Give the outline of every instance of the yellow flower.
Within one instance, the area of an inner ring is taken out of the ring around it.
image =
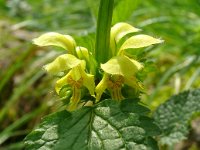
[[[97,95],[96,100],[99,101],[102,94],[105,89],[107,89],[110,91],[112,99],[116,100],[118,101],[123,99],[123,97],[121,93],[121,89],[123,85],[124,84],[125,84],[133,88],[136,88],[142,90],[142,86],[137,80],[135,76],[136,73],[144,67],[138,62],[125,56],[116,56],[108,61],[107,63],[101,65],[102,70],[105,72],[103,76],[103,78],[98,85],[97,84],[96,91]]]
[[[66,85],[70,85],[72,88],[72,92],[73,90],[72,96],[70,100],[69,109],[71,111],[76,109],[79,102],[80,102],[81,96],[81,89],[82,87],[86,87],[89,91],[92,96],[94,96],[94,90],[95,86],[94,81],[94,76],[86,73],[84,70],[85,70],[85,64],[82,60],[82,62],[75,67],[74,67],[63,77],[56,82],[56,84],[55,88],[57,93],[59,94],[59,91]]]
[[[110,37],[110,50],[109,55],[110,61],[109,59],[106,63],[99,65],[104,72],[103,77],[95,89],[94,75],[98,66],[95,61],[91,54],[86,48],[80,46],[76,46],[75,40],[69,35],[64,35],[57,33],[52,32],[41,35],[40,37],[33,40],[36,45],[43,46],[57,46],[67,50],[68,54],[64,54],[57,57],[53,62],[49,64],[44,67],[47,72],[52,74],[56,74],[60,72],[66,73],[63,77],[56,82],[55,90],[59,94],[61,89],[66,85],[71,86],[73,92],[71,97],[69,106],[69,110],[74,110],[77,106],[81,99],[81,89],[84,87],[88,89],[89,93],[94,97],[94,90],[96,94],[96,101],[100,100],[103,93],[106,89],[109,91],[112,98],[118,101],[125,99],[121,92],[121,90],[125,84],[132,88],[136,89],[141,91],[143,88],[141,83],[137,79],[136,75],[144,66],[138,61],[130,57],[129,58],[130,54],[125,50],[129,49],[133,49],[145,47],[155,44],[161,43],[162,40],[154,38],[150,36],[142,34],[138,35],[134,35],[127,38],[127,36],[135,32],[139,32],[140,30],[126,23],[118,23],[111,28]],[[90,66],[86,68],[86,63]],[[92,72],[92,74],[88,74],[87,72]],[[122,39],[124,39],[124,41],[122,44]],[[97,62],[99,64],[102,62]],[[125,36],[127,39],[126,41]]]
[[[121,93],[121,89],[123,86],[125,84],[131,87],[136,89],[141,90],[143,89],[142,84],[138,81],[136,77],[136,73],[143,68],[142,64],[136,60],[127,56],[125,52],[126,49],[132,49],[145,47],[163,42],[162,40],[154,38],[150,36],[142,34],[132,36],[129,38],[118,48],[118,44],[122,38],[131,33],[140,31],[140,29],[135,28],[130,25],[126,23],[118,23],[111,28],[110,44],[111,54],[111,59],[106,62],[105,64],[101,64],[101,69],[105,72],[103,76],[103,78],[97,86],[95,90],[96,92],[96,101],[99,101],[103,92],[107,89],[108,89],[111,95],[112,99],[114,99],[118,101],[123,99],[124,98]]]
[[[70,36],[68,35],[64,35],[57,33],[56,33],[50,32],[52,33],[47,33],[40,36],[40,37],[33,40],[36,45],[43,46],[47,46],[52,45],[61,47],[67,50],[69,54],[64,54],[59,56],[52,62],[44,66],[45,70],[49,73],[52,74],[56,74],[60,72],[63,72],[67,74],[64,76],[56,82],[55,89],[58,95],[59,95],[60,90],[66,85],[67,85],[71,86],[72,90],[72,97],[71,97],[69,105],[68,110],[72,111],[76,109],[81,99],[81,88],[85,87],[86,88],[87,88],[91,95],[94,96],[95,83],[94,82],[94,75],[88,74],[86,72],[86,62],[89,58],[89,54],[87,49],[83,47],[76,46],[75,40]]]
[[[119,100],[123,99],[123,96],[121,92],[122,85],[124,82],[124,78],[122,76],[118,75],[109,76],[107,73],[104,73],[103,77],[99,84],[97,85],[96,90],[97,95],[96,96],[96,101],[98,102],[100,99],[103,92],[107,89],[110,91],[111,95],[111,97],[115,100],[119,101]]]

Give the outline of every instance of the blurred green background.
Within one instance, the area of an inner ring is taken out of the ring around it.
[[[62,103],[60,99],[56,94],[53,87],[54,83],[53,77],[47,76],[42,66],[49,62],[58,55],[65,52],[56,48],[40,48],[33,45],[31,40],[45,32],[53,31],[74,36],[78,44],[90,48],[94,48],[94,36],[96,25],[96,19],[99,1],[88,0],[0,0],[0,149],[23,149],[23,139],[40,121],[43,116],[52,112],[62,109]],[[149,66],[145,71],[147,75],[144,79],[146,92],[142,97],[143,102],[147,104],[153,110],[171,96],[185,90],[200,87],[200,0],[148,0],[144,1],[140,0],[115,0],[115,8],[113,18],[113,24],[117,22],[124,21],[129,23],[138,28],[141,28],[143,33],[163,39],[164,43],[155,47],[146,50]]]

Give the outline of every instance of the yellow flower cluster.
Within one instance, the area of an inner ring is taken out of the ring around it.
[[[126,49],[132,49],[146,47],[155,44],[161,43],[162,40],[154,38],[150,36],[142,34],[138,35],[134,35],[130,37],[122,43],[119,48],[119,42],[129,34],[140,31],[139,29],[135,28],[129,24],[125,23],[118,23],[111,28],[110,39],[110,47],[109,60],[104,64],[99,65],[104,72],[104,73],[101,81],[95,87],[95,80],[94,75],[88,74],[89,70],[86,69],[86,62],[90,61],[90,58],[93,57],[86,47],[76,46],[75,40],[69,35],[64,35],[57,33],[52,32],[41,35],[40,37],[33,40],[34,44],[41,46],[57,46],[63,48],[67,50],[67,54],[60,55],[52,62],[48,64],[44,67],[47,72],[51,74],[56,74],[60,72],[65,72],[66,74],[60,79],[56,82],[55,89],[58,94],[62,88],[66,85],[71,86],[72,90],[72,96],[69,105],[68,110],[72,111],[76,109],[81,99],[81,90],[83,87],[87,88],[91,96],[96,97],[96,103],[101,99],[101,96],[106,89],[110,92],[111,98],[118,101],[125,99],[121,92],[121,88],[122,88],[124,84],[137,89],[142,90],[142,84],[137,81],[136,77],[136,73],[143,68],[143,65],[135,59],[131,58],[127,55]],[[100,64],[102,62],[96,62]]]

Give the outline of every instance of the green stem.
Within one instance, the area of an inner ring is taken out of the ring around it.
[[[100,3],[98,15],[97,28],[96,42],[95,49],[95,56],[98,63],[104,63],[107,61],[109,53],[110,36],[110,32],[112,20],[112,16],[113,10],[114,0],[101,0]]]

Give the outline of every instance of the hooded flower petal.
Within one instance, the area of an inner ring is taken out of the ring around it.
[[[82,61],[84,60],[81,60],[70,54],[65,54],[58,56],[54,61],[44,66],[44,68],[48,73],[52,74],[56,74],[62,71],[65,71],[75,67],[84,62]]]
[[[117,52],[116,44],[117,46],[117,44],[120,40],[121,39],[128,34],[131,33],[140,31],[140,29],[134,27],[127,23],[126,23],[120,22],[122,23],[118,23],[114,25],[111,29],[110,40],[110,45],[112,52],[112,56],[114,56]]]
[[[124,37],[126,35],[130,33],[141,31],[140,29],[134,27],[127,23],[121,22],[122,23],[118,23],[114,25],[111,29],[111,39],[116,41],[116,43],[120,41],[120,39]]]
[[[115,57],[111,59],[107,62],[105,64],[101,64],[101,69],[102,67],[103,71],[109,74],[114,75],[130,76],[135,75],[135,73],[143,67],[142,64],[141,64],[135,60],[129,58],[125,56],[119,56]]]
[[[133,48],[140,48],[149,46],[155,44],[162,43],[163,41],[164,40],[157,39],[147,35],[139,34],[141,35],[137,35],[133,36],[126,40],[120,48],[119,53],[122,53],[120,52],[126,49]]]
[[[52,32],[48,32],[50,33],[46,33],[37,38],[33,39],[33,43],[39,46],[56,46],[66,49],[71,54],[75,54],[75,50],[76,44],[75,40],[69,35],[63,35],[58,33]]]
[[[89,56],[88,49],[84,47],[78,46],[76,48],[76,52],[79,59],[83,59],[89,61]]]

